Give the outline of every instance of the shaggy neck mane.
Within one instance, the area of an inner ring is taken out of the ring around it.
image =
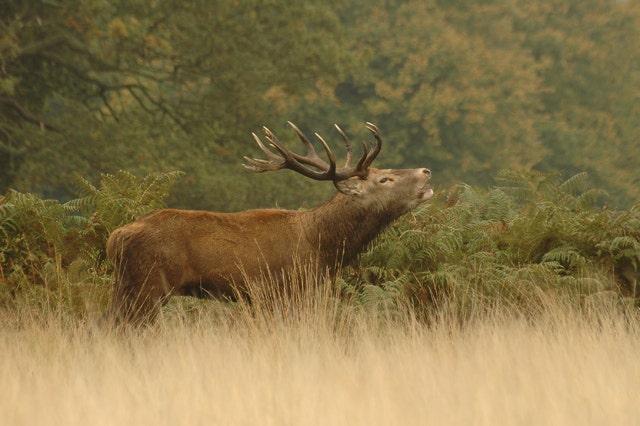
[[[309,217],[309,226],[305,232],[308,240],[313,247],[317,247],[318,253],[327,266],[332,268],[342,263],[349,263],[385,228],[394,220],[404,213],[379,206],[358,198],[339,194],[307,213]]]

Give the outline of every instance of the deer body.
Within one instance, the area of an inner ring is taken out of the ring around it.
[[[351,175],[333,182],[340,193],[312,210],[260,209],[231,213],[166,209],[152,212],[112,232],[107,244],[107,252],[116,267],[116,283],[111,310],[115,316],[128,320],[150,318],[170,295],[186,295],[232,299],[245,289],[246,280],[280,276],[300,264],[311,265],[318,270],[332,272],[342,264],[352,261],[371,240],[387,225],[431,196],[433,192],[426,187],[431,174],[428,169],[383,170],[371,168],[366,164],[366,178]],[[325,165],[311,164],[309,158],[286,152],[297,160],[318,168]],[[273,161],[247,159],[270,168]],[[273,135],[265,129],[272,146],[280,151]],[[327,150],[333,165],[326,165],[327,169],[335,168],[331,153]],[[288,161],[278,168],[292,167]],[[305,169],[304,173],[316,173]]]

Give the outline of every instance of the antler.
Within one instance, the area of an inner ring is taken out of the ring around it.
[[[301,141],[306,146],[307,154],[303,156],[287,149],[267,127],[262,127],[268,143],[267,147],[256,134],[252,133],[254,139],[266,157],[266,159],[260,159],[244,157],[248,164],[243,165],[246,169],[256,172],[272,171],[287,168],[295,171],[307,177],[317,180],[326,180],[339,181],[354,177],[367,178],[369,167],[380,151],[382,142],[379,130],[374,124],[367,122],[366,127],[373,135],[377,142],[373,148],[369,147],[367,143],[362,142],[364,153],[355,166],[351,167],[352,148],[347,136],[336,123],[335,127],[345,142],[347,157],[344,167],[337,169],[335,158],[330,148],[324,139],[316,132],[315,136],[319,139],[325,150],[329,161],[328,163],[321,159],[318,155],[310,141],[290,120],[288,123],[296,133]],[[276,153],[269,148],[275,149]]]

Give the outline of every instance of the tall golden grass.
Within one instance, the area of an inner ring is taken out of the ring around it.
[[[332,285],[304,287],[285,300],[268,292],[253,292],[252,304],[196,303],[171,304],[154,324],[146,328],[113,330],[53,312],[29,314],[29,309],[0,311],[0,409],[2,424],[11,425],[512,425],[534,424],[619,425],[640,424],[640,325],[633,309],[619,309],[611,303],[594,303],[585,309],[566,302],[550,302],[530,316],[496,307],[460,321],[454,306],[442,306],[428,324],[414,316],[408,307],[392,314],[365,312],[339,295]]]

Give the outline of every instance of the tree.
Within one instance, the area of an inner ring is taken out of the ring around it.
[[[340,66],[339,51],[333,47],[341,35],[329,3],[320,5],[304,2],[293,4],[283,1],[253,3],[193,1],[187,3],[171,0],[106,2],[102,0],[49,2],[33,0],[24,0],[3,7],[0,49],[0,114],[2,162],[0,184],[62,197],[71,192],[72,174],[96,178],[99,172],[125,168],[140,174],[155,170],[194,169],[198,177],[212,171],[209,163],[238,164],[239,154],[252,145],[250,133],[274,116],[279,104],[295,101],[296,97],[314,88],[316,81],[332,77]]]
[[[338,123],[352,136],[364,135],[363,121],[373,121],[381,127],[386,143],[380,161],[392,167],[427,165],[434,170],[434,184],[445,185],[459,180],[488,186],[497,170],[505,168],[551,170],[559,169],[572,174],[585,170],[623,206],[638,198],[640,173],[628,160],[640,139],[638,47],[640,5],[634,1],[586,0],[555,1],[487,0],[481,2],[396,0],[383,2],[240,1],[115,0],[61,1],[17,0],[0,8],[0,192],[9,187],[63,198],[70,195],[75,173],[96,181],[100,173],[126,169],[140,175],[155,171],[184,170],[186,174],[171,202],[175,205],[226,210],[276,203],[285,206],[299,205],[299,193],[307,192],[312,203],[327,192],[287,174],[259,177],[239,173],[241,158],[254,150],[250,134],[265,125],[294,139],[283,124],[288,120],[296,121],[304,131],[333,135],[332,123]],[[300,185],[297,194],[279,190],[283,185]]]
[[[539,125],[540,139],[549,149],[543,163],[546,170],[562,169],[574,172],[586,170],[620,202],[626,205],[640,196],[637,183],[640,176],[637,166],[628,160],[632,152],[637,151],[640,138],[640,112],[637,100],[640,96],[640,50],[637,43],[640,38],[640,5],[636,2],[614,2],[606,0],[573,1],[519,2],[516,26],[524,36],[523,47],[529,50],[539,65],[538,69],[545,88],[542,97],[545,119]]]
[[[537,63],[518,47],[522,37],[514,32],[512,19],[490,21],[493,27],[485,31],[472,31],[459,21],[463,12],[458,9],[440,7],[433,1],[399,1],[344,9],[347,16],[353,65],[344,80],[337,85],[332,102],[341,117],[347,117],[350,128],[365,119],[378,123],[388,141],[385,153],[391,165],[427,165],[435,170],[434,181],[443,183],[467,179],[488,185],[496,167],[528,168],[537,164],[545,155],[536,133],[536,113],[540,106],[539,97],[540,79],[536,73]],[[488,16],[493,12],[478,8],[475,12]]]

